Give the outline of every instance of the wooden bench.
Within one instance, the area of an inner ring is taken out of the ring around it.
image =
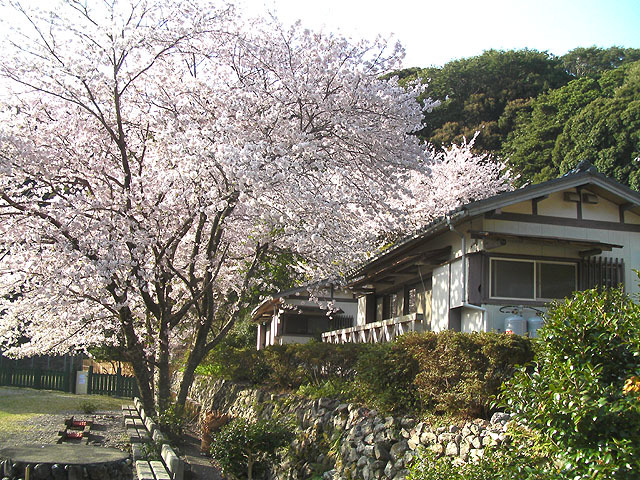
[[[124,418],[124,423],[132,443],[132,454],[134,458],[138,480],[184,480],[184,463],[177,455],[171,446],[166,443],[166,438],[152,419],[146,415],[140,401],[136,396],[133,406],[122,407]],[[157,443],[162,443],[161,460],[146,461],[140,458],[142,451],[136,444],[149,441],[151,439]]]
[[[157,461],[137,460],[135,463],[138,480],[184,480],[184,462],[176,455],[171,446],[165,443],[162,447],[162,461]]]

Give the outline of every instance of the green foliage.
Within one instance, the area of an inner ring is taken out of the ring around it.
[[[87,414],[91,414],[95,413],[98,409],[98,405],[94,402],[90,400],[84,400],[79,404],[79,408],[83,413]]]
[[[391,343],[374,344],[361,355],[357,365],[358,374],[357,383],[359,388],[358,399],[369,405],[386,412],[410,411],[418,409],[418,399],[413,382],[418,372],[418,362],[404,346],[403,338]]]
[[[606,71],[596,79],[589,77],[580,78],[572,81],[564,87],[550,91],[517,108],[507,109],[509,115],[500,121],[512,123],[512,129],[503,144],[502,155],[509,158],[509,163],[522,177],[522,181],[530,180],[538,182],[550,179],[565,173],[573,168],[580,160],[589,159],[600,172],[636,189],[640,189],[640,166],[636,160],[640,154],[640,61],[626,64],[615,70]]]
[[[205,360],[197,367],[195,373],[199,375],[206,375],[235,381],[241,383],[259,383],[266,373],[267,368],[262,356],[255,348],[257,326],[249,321],[244,321],[238,323],[209,354]]]
[[[498,393],[500,387],[514,372],[516,365],[522,365],[529,362],[534,358],[530,340],[522,336],[490,333],[474,333],[466,334],[446,331],[438,334],[430,333],[425,335],[422,340],[411,346],[420,368],[415,383],[424,409],[438,413],[445,413],[469,417],[489,417],[491,398]]]
[[[306,344],[273,345],[264,350],[264,358],[269,370],[268,383],[272,386],[284,388],[297,388],[303,385],[319,385],[326,381],[331,382],[335,379],[352,379],[355,375],[357,362],[362,352],[368,350],[369,346],[360,344],[346,344],[338,345],[313,341]]]
[[[403,82],[419,79],[428,84],[424,97],[440,100],[442,104],[431,112],[425,114],[425,127],[420,133],[421,137],[439,146],[461,141],[462,137],[472,138],[476,131],[481,131],[475,146],[482,151],[498,151],[506,133],[499,124],[499,120],[507,104],[516,100],[533,98],[551,88],[557,88],[567,83],[572,78],[565,71],[560,60],[546,53],[526,50],[503,51],[489,50],[478,56],[449,62],[441,68],[429,68],[403,75]]]
[[[569,52],[561,57],[562,63],[566,71],[570,74],[576,77],[592,77],[597,78],[604,72],[611,70],[630,62],[640,60],[640,49],[630,48],[612,47],[604,49],[593,46],[586,48],[579,47]]]
[[[603,75],[600,81],[603,94],[580,110],[568,120],[556,141],[552,156],[553,163],[561,174],[573,168],[581,159],[590,159],[600,172],[636,189],[640,189],[640,124],[640,61]]]
[[[620,289],[600,291],[592,290],[576,293],[573,298],[558,304],[548,311],[545,326],[539,332],[541,340],[535,366],[521,370],[505,384],[501,397],[503,405],[516,414],[519,421],[540,437],[549,448],[549,453],[569,478],[610,479],[636,478],[634,472],[640,471],[640,402],[637,397],[623,393],[624,381],[640,373],[640,307]]]
[[[294,438],[292,428],[285,422],[278,419],[260,420],[253,422],[238,418],[233,420],[214,435],[211,445],[211,453],[223,468],[226,475],[230,475],[236,478],[247,478],[251,480],[256,473],[267,468],[269,464],[277,459],[279,450],[288,445]]]
[[[438,457],[431,451],[422,449],[410,469],[408,480],[504,480],[508,479],[529,480],[554,480],[569,479],[556,470],[546,457],[536,455],[536,453],[529,450],[522,451],[508,448],[487,449],[484,456],[476,461],[465,463],[456,463],[452,457]]]
[[[313,399],[326,398],[333,398],[348,401],[358,397],[358,390],[356,384],[352,381],[346,380],[339,378],[335,378],[331,380],[326,380],[318,384],[301,384],[296,393],[302,396]]]
[[[148,461],[154,461],[161,460],[162,447],[162,443],[157,443],[153,441],[143,442],[141,449],[141,454],[144,459]]]
[[[280,389],[293,390],[312,398],[331,397],[362,403],[385,412],[408,412],[419,415],[431,413],[458,417],[489,416],[491,412],[490,403],[503,381],[511,376],[516,365],[528,363],[533,359],[532,341],[523,337],[492,333],[459,333],[448,331],[436,334],[432,332],[404,335],[392,343],[369,344],[332,344],[316,342],[301,344],[274,345],[258,352],[253,348],[227,349],[226,354],[210,364],[209,374],[222,378]]]
[[[447,331],[438,333],[431,332],[405,335],[392,344],[378,344],[361,357],[358,367],[358,382],[361,386],[363,398],[372,399],[376,407],[386,411],[408,410],[415,412],[462,417],[489,416],[491,398],[498,393],[500,385],[513,374],[516,365],[524,364],[532,360],[533,356],[531,341],[524,337],[491,333],[475,333],[469,334]]]
[[[156,419],[156,422],[161,431],[167,435],[172,443],[181,442],[184,429],[188,422],[187,414],[182,406],[175,404],[173,404],[163,411],[159,413]]]

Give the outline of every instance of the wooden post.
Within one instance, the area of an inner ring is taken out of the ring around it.
[[[92,384],[93,370],[93,366],[89,366],[87,378],[87,394],[92,394]]]
[[[34,374],[33,387],[35,389],[41,389],[41,373],[40,368],[36,368],[34,371],[33,376]]]
[[[123,396],[122,387],[123,382],[121,368],[119,367],[117,368],[116,377],[116,391],[115,393],[117,397],[121,397]]]

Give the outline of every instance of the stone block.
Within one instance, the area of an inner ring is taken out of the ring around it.
[[[183,480],[184,476],[184,463],[177,455],[171,446],[167,444],[163,444],[161,454],[164,462],[169,471],[172,475],[173,480]]]
[[[407,441],[403,440],[393,444],[389,452],[392,459],[395,460],[402,458],[409,447]]]
[[[149,463],[150,465],[156,480],[172,480],[170,473],[166,469],[164,465],[161,461],[150,461]]]
[[[459,449],[457,444],[453,441],[452,441],[448,443],[447,444],[445,448],[445,455],[450,456],[457,456],[459,453]]]

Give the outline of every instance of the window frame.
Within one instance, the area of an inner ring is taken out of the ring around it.
[[[567,261],[558,260],[514,258],[498,256],[491,256],[489,260],[488,278],[489,282],[488,297],[489,300],[531,302],[541,302],[546,303],[554,300],[558,300],[559,298],[538,297],[538,292],[539,288],[538,281],[538,272],[540,264],[556,264],[573,266],[574,270],[574,291],[579,290],[579,280],[578,261],[574,261],[566,260]],[[517,297],[509,297],[493,296],[493,261],[527,262],[533,264],[533,296],[529,298]]]

